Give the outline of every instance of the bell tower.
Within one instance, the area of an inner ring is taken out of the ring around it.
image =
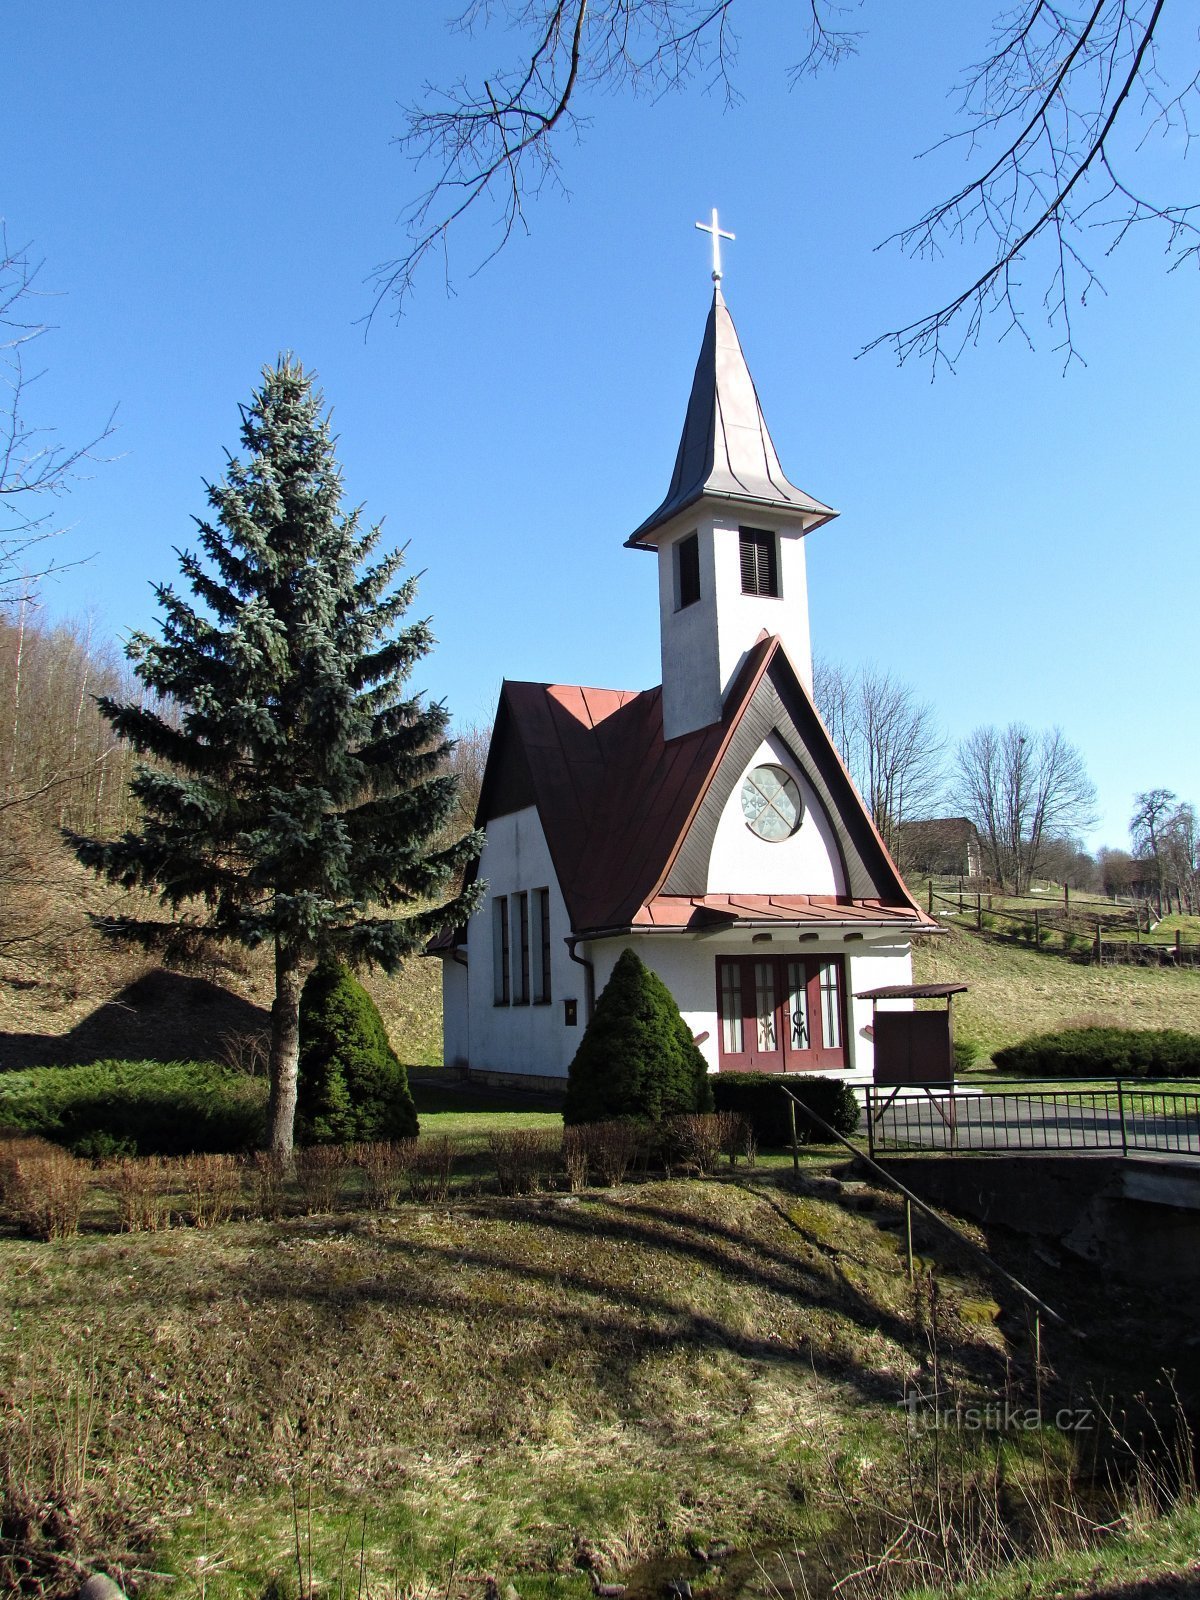
[[[734,237],[719,230],[715,210],[711,224],[696,224],[713,235],[713,294],[670,486],[662,503],[626,541],[626,547],[655,551],[658,558],[664,737],[672,739],[719,720],[729,687],[745,655],[764,631],[778,637],[810,691],[812,680],[804,536],[838,514],[793,485],[783,473],[735,329],[721,291],[720,239]]]

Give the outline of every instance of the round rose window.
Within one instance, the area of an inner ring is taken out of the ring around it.
[[[743,815],[751,831],[764,840],[778,842],[790,837],[799,828],[803,815],[803,805],[797,785],[791,776],[781,768],[773,765],[763,765],[752,770],[743,782],[741,797]]]

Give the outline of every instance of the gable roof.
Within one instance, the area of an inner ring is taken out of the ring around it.
[[[695,927],[739,920],[927,924],[929,920],[909,895],[779,639],[765,635],[750,650],[730,689],[721,721],[678,738],[663,739],[661,689],[634,692],[506,681],[482,785],[477,825],[531,805],[537,808],[573,930],[579,935],[639,927]],[[846,896],[707,896],[704,880],[715,821],[747,761],[767,734],[779,726],[831,818],[850,891]]]
[[[706,325],[672,478],[665,499],[626,541],[628,547],[654,548],[646,536],[705,496],[754,506],[781,508],[803,515],[806,532],[838,514],[793,485],[783,472],[731,317],[717,286]]]

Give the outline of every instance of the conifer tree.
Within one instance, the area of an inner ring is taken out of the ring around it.
[[[629,1116],[655,1122],[672,1115],[713,1110],[713,1097],[705,1060],[669,989],[655,973],[647,968],[632,948],[626,948],[617,960],[570,1066],[563,1116],[568,1125]]]
[[[261,386],[241,414],[245,459],[230,458],[223,483],[206,487],[213,520],[196,520],[203,554],[180,553],[180,566],[195,603],[164,584],[154,589],[162,611],[161,638],[134,634],[127,653],[158,704],[98,703],[115,730],[146,758],[132,786],[142,809],[142,828],[110,841],[67,835],[81,860],[115,883],[152,890],[174,916],[163,920],[126,917],[107,924],[111,932],[155,950],[185,938],[274,946],[275,985],[271,1033],[269,1143],[280,1154],[291,1150],[296,1101],[300,995],[306,976],[322,954],[392,971],[435,932],[464,922],[478,900],[478,886],[438,903],[482,845],[475,833],[439,849],[435,841],[456,807],[456,780],[445,771],[447,709],[404,692],[405,679],[434,641],[427,620],[399,626],[415,592],[415,579],[395,583],[402,550],[364,566],[380,538],[380,527],[360,530],[360,512],[341,510],[342,482],[322,397],[298,363],[288,356],[264,370]]]

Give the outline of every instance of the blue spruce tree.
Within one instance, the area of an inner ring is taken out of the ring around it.
[[[243,459],[230,459],[223,483],[206,487],[213,518],[196,523],[205,557],[182,553],[179,563],[193,602],[165,584],[154,589],[162,611],[161,638],[135,634],[127,652],[157,704],[98,703],[117,733],[148,759],[134,780],[142,826],[113,841],[67,836],[82,861],[115,883],[152,890],[171,915],[163,920],[127,917],[105,924],[112,933],[156,950],[185,941],[231,940],[275,949],[268,1142],[279,1153],[291,1152],[296,1105],[300,995],[306,978],[321,955],[392,971],[436,931],[465,921],[481,891],[452,892],[482,844],[478,834],[440,843],[456,802],[456,780],[445,771],[447,710],[404,692],[406,679],[433,642],[428,621],[399,625],[415,594],[415,579],[395,583],[403,551],[368,563],[381,528],[360,529],[360,511],[342,511],[342,482],[321,394],[290,356],[264,370],[262,385],[242,412]]]

